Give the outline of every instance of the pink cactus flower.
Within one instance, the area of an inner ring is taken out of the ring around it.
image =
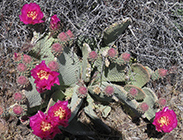
[[[48,115],[53,119],[51,120],[56,122],[55,123],[64,127],[67,127],[68,125],[68,121],[71,116],[71,110],[67,107],[68,105],[68,101],[60,101],[60,100],[56,103],[55,104],[55,105],[50,107],[48,111]]]
[[[83,86],[79,86],[77,90],[77,92],[78,96],[82,98],[86,97],[86,96],[88,92],[88,90],[85,86],[81,85]]]
[[[61,42],[65,42],[69,40],[69,39],[66,33],[65,32],[61,32],[58,36],[58,40],[59,38]]]
[[[89,54],[89,60],[92,60],[90,61],[95,60],[96,60],[98,56],[98,55],[95,51],[91,51]]]
[[[168,71],[169,70],[163,69],[162,68],[158,70],[159,75],[162,77],[166,76]]]
[[[16,92],[18,93],[14,93],[13,97],[15,101],[20,101],[24,98],[23,97],[22,93]]]
[[[39,93],[40,93],[47,89],[47,90],[51,90],[51,87],[55,85],[54,84],[60,85],[60,83],[58,77],[59,73],[55,71],[50,71],[52,70],[48,67],[47,66],[45,63],[45,61],[42,61],[41,63],[31,70],[31,77],[32,75],[35,80],[34,83],[36,83],[36,86]]]
[[[19,76],[17,79],[17,83],[23,86],[24,85],[26,85],[28,83],[28,79],[24,76]]]
[[[175,112],[173,110],[169,110],[168,107],[164,107],[163,110],[156,113],[155,118],[152,124],[155,125],[156,129],[158,132],[162,132],[163,130],[163,132],[168,133],[172,131],[177,125],[177,120]]]
[[[149,108],[148,104],[144,102],[140,104],[140,109],[144,112],[146,112]]]
[[[125,61],[129,62],[130,58],[130,54],[128,53],[125,53],[121,54],[122,59]]]
[[[51,18],[50,25],[50,29],[55,30],[57,30],[59,28],[59,24],[60,20],[57,16],[58,15],[53,15]]]
[[[57,54],[58,52],[58,54],[62,52],[63,50],[63,46],[59,43],[55,43],[50,47],[52,47],[52,51]]]
[[[111,86],[106,86],[105,90],[104,90],[106,95],[108,96],[112,96],[114,92],[114,88]]]
[[[61,133],[61,132],[58,128],[56,124],[54,122],[48,115],[43,113],[44,112],[38,111],[38,113],[28,119],[30,119],[30,127],[31,127],[33,131],[33,135],[34,134],[39,137],[43,139],[53,139],[56,134]]]
[[[13,108],[13,112],[17,115],[19,115],[23,113],[23,107],[22,109],[21,105],[15,105]]]
[[[32,25],[36,24],[44,22],[44,21],[40,19],[42,19],[44,15],[42,11],[41,10],[39,5],[35,3],[29,3],[31,4],[26,4],[22,7],[21,11],[21,15],[19,15],[20,21],[21,21],[25,24],[34,24]]]
[[[74,34],[70,31],[72,30],[68,30],[66,33],[69,37],[70,38],[74,38]]]
[[[116,57],[117,56],[117,52],[116,49],[112,48],[111,47],[108,51],[108,56],[112,58]]]
[[[19,72],[23,72],[27,70],[27,68],[25,64],[21,63],[19,63],[17,67],[17,69]]]
[[[48,63],[48,67],[53,71],[57,71],[59,68],[59,66],[57,62],[55,61],[51,61]]]
[[[23,57],[23,62],[27,64],[29,64],[32,60],[32,58],[28,55],[24,54]]]
[[[138,90],[135,88],[131,88],[129,91],[130,94],[135,97],[138,93]]]
[[[160,98],[158,101],[159,105],[164,106],[165,106],[167,102],[165,98]]]

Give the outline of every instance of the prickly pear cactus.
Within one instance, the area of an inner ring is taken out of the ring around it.
[[[73,40],[63,33],[58,34],[58,38],[54,38],[49,34],[43,36],[35,40],[31,41],[35,43],[27,56],[27,62],[20,54],[20,59],[17,53],[15,56],[18,68],[17,68],[19,75],[19,83],[22,89],[22,90],[28,101],[28,107],[12,105],[11,109],[15,106],[21,108],[25,111],[19,112],[17,115],[34,114],[39,110],[44,110],[46,107],[46,111],[59,100],[69,100],[69,106],[71,110],[71,117],[69,121],[71,125],[77,123],[75,118],[84,101],[88,102],[83,111],[90,117],[93,122],[98,124],[105,128],[107,133],[111,131],[97,116],[94,110],[98,110],[101,111],[103,117],[107,117],[111,110],[111,106],[107,105],[111,102],[121,102],[131,109],[137,117],[141,116],[146,118],[151,121],[154,117],[158,109],[155,106],[158,100],[156,94],[150,89],[145,86],[151,79],[156,80],[165,76],[167,71],[162,69],[159,69],[154,72],[149,68],[137,63],[133,63],[130,61],[131,55],[127,52],[120,54],[118,51],[118,47],[113,45],[110,46],[125,30],[131,22],[130,18],[127,19],[113,24],[104,30],[103,35],[103,42],[100,44],[101,48],[95,48],[95,42],[91,39],[87,39],[81,36],[76,40],[79,50],[80,48],[82,59],[73,51],[72,46]],[[30,70],[43,61],[52,69],[60,73],[59,78],[60,85],[55,85],[49,90],[44,91],[43,93],[38,93],[35,81],[30,74]],[[66,130],[74,134],[73,130],[69,126]],[[97,99],[98,104],[94,103]],[[62,37],[68,37],[67,39]],[[104,101],[106,105],[103,105]]]

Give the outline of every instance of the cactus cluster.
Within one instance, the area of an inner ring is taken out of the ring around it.
[[[61,32],[56,38],[52,37],[49,33],[38,39],[37,40],[34,46],[28,54],[15,54],[14,59],[17,64],[17,68],[18,74],[17,83],[24,86],[22,88],[23,95],[25,95],[28,101],[28,108],[24,105],[16,104],[11,107],[14,113],[18,115],[25,115],[25,110],[27,110],[27,115],[35,114],[39,110],[47,109],[59,100],[68,99],[70,100],[69,105],[71,112],[70,125],[66,128],[60,128],[63,129],[71,130],[73,120],[81,106],[85,98],[88,103],[84,108],[85,113],[93,120],[100,120],[95,113],[95,109],[101,110],[104,117],[107,117],[111,110],[110,105],[103,105],[103,102],[107,103],[115,101],[118,101],[123,103],[133,111],[136,116],[141,116],[146,118],[151,121],[154,117],[159,107],[165,105],[166,100],[162,99],[158,99],[156,95],[152,90],[145,86],[151,79],[155,80],[163,77],[167,74],[167,70],[159,69],[154,72],[149,68],[137,63],[132,63],[130,60],[131,57],[129,52],[120,53],[117,46],[114,45],[114,41],[120,36],[132,21],[128,18],[124,20],[113,24],[106,29],[103,34],[103,40],[100,48],[97,48],[81,37],[77,38],[76,42],[79,42],[77,47],[81,50],[82,58],[79,58],[76,53],[71,49],[74,42],[74,34],[69,30],[66,32]],[[34,79],[30,76],[30,70],[43,61],[45,61],[45,63],[52,71],[56,71],[60,73],[59,78],[60,85],[56,85],[51,88],[51,90],[47,90],[40,93],[37,91]],[[22,94],[16,93],[13,98],[19,103],[22,98]],[[101,125],[105,126],[102,121],[96,121]],[[96,100],[101,102],[101,104],[95,102]],[[34,42],[35,38],[31,41]]]

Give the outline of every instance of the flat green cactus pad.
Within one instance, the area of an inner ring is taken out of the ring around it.
[[[118,36],[122,34],[131,22],[131,19],[129,18],[125,18],[125,19],[119,22],[117,22],[108,27],[104,30],[104,42],[106,45],[114,41],[118,38]]]
[[[131,84],[140,88],[144,86],[148,81],[149,83],[150,77],[150,75],[148,71],[143,65],[136,63],[131,66],[132,70],[133,73],[132,78]]]
[[[58,57],[59,71],[61,74],[59,78],[60,78],[60,84],[62,85],[69,86],[73,86],[77,81],[78,83],[78,81],[80,74],[80,66],[81,64],[77,56],[74,52],[72,53],[69,48],[64,48],[64,49],[63,53],[59,56]]]
[[[51,34],[49,34],[39,40],[38,41],[35,46],[34,46],[32,50],[35,55],[39,55],[35,57],[39,57],[40,60],[45,60],[45,63],[48,64],[48,62],[54,60],[54,56],[51,51],[51,46],[55,40],[54,38],[49,35]]]
[[[143,90],[140,88],[136,86],[132,85],[127,85],[123,88],[128,92],[131,91],[129,90],[133,88],[137,90],[138,91],[136,96],[134,98],[138,101],[139,100],[143,100],[145,98],[145,94]]]
[[[36,89],[36,84],[34,84],[34,80],[33,77],[30,77],[29,80],[31,84],[30,83],[30,87],[28,87],[24,90],[23,91],[25,95],[28,100],[28,103],[30,108],[41,105],[42,101],[42,99],[40,93],[38,93],[38,91]]]
[[[144,102],[146,102],[148,104],[149,108],[145,113],[144,116],[145,117],[149,120],[151,121],[155,116],[155,114],[157,111],[157,109],[153,108],[155,103],[158,99],[156,95],[150,88],[144,87],[142,90],[145,92],[146,96],[144,100]]]

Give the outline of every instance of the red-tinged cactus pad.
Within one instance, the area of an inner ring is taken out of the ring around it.
[[[156,95],[150,88],[145,87],[141,89],[144,91],[144,92],[146,96],[144,100],[144,102],[148,104],[149,105],[149,109],[145,112],[143,117],[145,117],[149,120],[152,121],[152,120],[155,116],[156,111],[157,113],[157,108],[154,107],[154,105],[158,100],[157,96]]]

